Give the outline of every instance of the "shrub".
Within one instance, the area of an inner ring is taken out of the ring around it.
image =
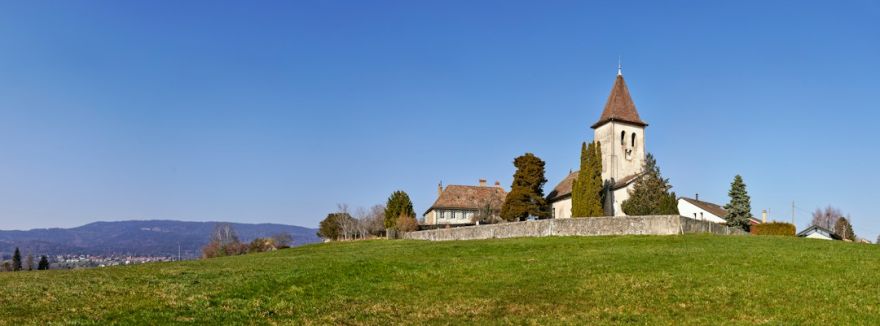
[[[277,249],[274,240],[270,238],[255,238],[250,244],[248,249],[248,253],[254,253],[272,251]]]
[[[754,235],[768,235],[791,236],[796,236],[796,229],[795,225],[789,223],[777,222],[768,223],[752,225],[750,229],[750,233]]]
[[[410,232],[418,230],[418,223],[414,217],[403,215],[401,215],[396,222],[397,231],[398,230],[401,232]]]

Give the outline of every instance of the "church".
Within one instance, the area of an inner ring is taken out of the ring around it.
[[[600,118],[591,127],[594,131],[594,141],[600,142],[602,157],[602,179],[611,185],[606,201],[606,215],[615,216],[625,216],[622,207],[622,203],[629,198],[629,192],[633,187],[636,180],[641,176],[642,166],[646,158],[645,143],[645,130],[648,124],[641,119],[624,80],[620,67],[618,67],[618,73]],[[565,178],[548,194],[547,201],[551,205],[553,218],[571,218],[571,194],[573,182],[577,176],[577,171],[571,173]]]

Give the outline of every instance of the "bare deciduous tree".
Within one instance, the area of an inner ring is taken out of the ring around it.
[[[234,229],[230,224],[226,223],[218,223],[215,227],[211,235],[211,242],[215,242],[221,245],[227,245],[231,243],[240,243],[239,239]]]
[[[27,257],[26,255],[25,266],[22,268],[30,271],[32,271],[34,267],[34,258],[32,254],[30,253],[28,253]]]
[[[835,224],[839,218],[845,216],[840,209],[833,207],[829,205],[825,209],[817,208],[812,214],[812,224],[830,230],[834,230]]]
[[[368,213],[364,220],[362,221],[365,225],[367,231],[370,235],[377,236],[381,236],[385,230],[384,221],[385,205],[375,205],[370,208]]]
[[[272,236],[271,238],[277,248],[281,249],[282,248],[288,248],[293,244],[294,240],[292,234],[285,232],[281,232],[283,233],[278,233]]]

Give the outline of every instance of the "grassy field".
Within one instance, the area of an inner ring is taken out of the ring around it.
[[[570,324],[821,324],[880,324],[880,246],[792,238],[689,235],[679,236],[565,237],[450,242],[376,241],[311,245],[264,254],[186,262],[68,271],[0,273],[0,324],[91,323],[300,324]]]

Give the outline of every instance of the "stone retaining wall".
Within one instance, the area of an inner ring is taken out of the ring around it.
[[[661,215],[659,216],[635,216],[557,219],[518,222],[429,230],[410,232],[403,235],[403,239],[408,239],[438,241],[525,237],[562,236],[638,235],[670,235],[688,233],[710,233],[727,235],[736,234],[748,234],[740,229],[731,228],[711,222],[694,220],[690,218],[674,215]]]

